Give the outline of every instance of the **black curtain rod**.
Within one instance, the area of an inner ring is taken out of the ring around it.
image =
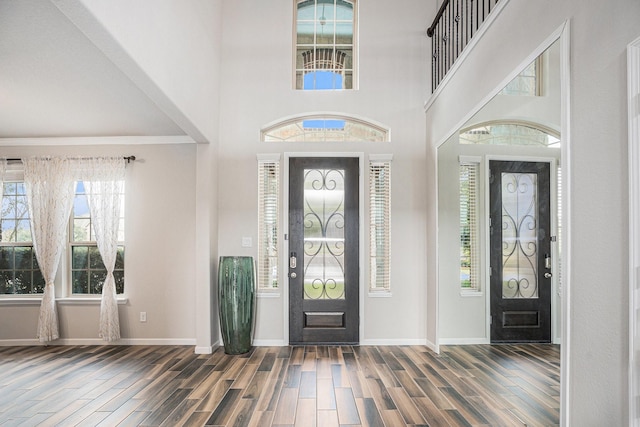
[[[132,155],[133,156],[125,156],[122,158],[128,162],[126,163],[129,163],[136,160],[136,157]],[[7,161],[22,161],[22,159],[20,158],[8,158]],[[87,158],[79,158],[82,159],[89,159]]]

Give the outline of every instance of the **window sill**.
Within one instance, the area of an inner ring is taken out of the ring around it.
[[[461,291],[460,294],[461,297],[480,297],[484,296],[483,292],[481,291],[474,291],[468,290],[470,291]]]
[[[280,292],[279,290],[275,291],[276,290],[272,291],[261,291],[257,292],[257,298],[279,298],[280,296]]]
[[[388,298],[392,297],[392,295],[391,291],[371,291],[367,294],[371,298]]]
[[[65,297],[56,299],[57,303],[61,305],[98,305],[102,302],[100,297]],[[128,297],[117,297],[117,305],[124,305],[128,303]]]
[[[35,296],[33,297],[8,297],[0,298],[0,306],[28,306],[32,305],[36,306],[41,304],[42,296]],[[68,297],[66,298],[57,298],[56,302],[61,305],[99,305],[101,301],[100,297]],[[119,297],[117,300],[118,305],[123,305],[128,303],[128,298],[124,297]]]

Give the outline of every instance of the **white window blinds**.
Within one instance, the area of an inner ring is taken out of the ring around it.
[[[377,160],[371,159],[369,166],[370,228],[370,291],[390,291],[390,176],[391,172],[390,168],[391,160]]]
[[[258,288],[263,290],[278,289],[278,229],[279,207],[279,160],[272,160],[258,159],[258,193],[259,215],[258,270],[257,274]]]
[[[459,170],[460,192],[460,204],[459,208],[460,222],[460,286],[463,291],[480,291],[480,266],[478,216],[478,163],[465,163],[460,164]]]

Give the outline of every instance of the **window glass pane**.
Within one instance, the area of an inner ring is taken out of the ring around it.
[[[89,248],[88,246],[89,258],[89,268],[92,269],[105,269],[103,262],[98,249],[96,246],[90,246]]]
[[[116,254],[115,270],[123,270],[124,268],[124,247],[120,246],[122,247],[118,247],[117,256]]]
[[[316,43],[319,45],[334,45],[334,39],[335,27],[333,22],[323,24],[322,21],[316,23]]]
[[[88,265],[88,247],[84,246],[72,246],[72,269],[86,269]]]
[[[38,267],[38,269],[33,270],[33,292],[36,293],[43,293],[44,291],[45,282],[41,272]]]
[[[1,223],[2,233],[2,237],[0,240],[3,242],[15,242],[15,220],[2,220]]]
[[[16,237],[15,241],[20,242],[30,242],[32,241],[30,229],[30,223],[28,219],[24,219],[16,221]]]
[[[336,17],[337,20],[344,20],[353,21],[353,5],[346,1],[341,0],[337,0]]]
[[[353,44],[353,24],[349,22],[350,23],[336,23],[336,44]]]
[[[74,200],[73,213],[75,218],[88,218],[91,216],[87,198],[85,194],[77,194]]]
[[[32,247],[26,247],[16,247],[14,251],[15,259],[15,269],[32,269],[32,265],[33,251]]]
[[[544,130],[523,124],[513,123],[498,123],[494,124],[489,124],[466,130],[460,134],[460,144],[510,145],[525,146],[560,147],[560,139]]]
[[[284,121],[262,130],[262,141],[275,141],[308,142],[329,141],[378,142],[389,142],[389,131],[385,128],[363,121],[344,116],[309,115],[295,119]]]
[[[15,274],[14,289],[15,294],[27,294],[32,293],[32,281],[31,272],[27,271],[20,270],[16,270]]]
[[[88,271],[84,270],[78,271],[72,271],[72,287],[73,293],[83,294],[87,294],[89,289],[88,288]]]
[[[4,183],[3,184],[3,193],[5,196],[8,195],[13,195],[17,194],[17,183],[13,182],[6,182]]]
[[[2,218],[16,218],[16,204],[14,203],[15,199],[14,197],[10,197],[8,193],[5,190],[5,194],[2,200]],[[7,185],[5,185],[6,190]]]
[[[73,241],[85,242],[86,241],[91,241],[91,236],[90,231],[91,227],[91,223],[89,218],[73,218]]]
[[[0,247],[0,270],[14,270],[14,247]]]
[[[89,285],[90,293],[95,294],[101,294],[103,285],[106,278],[106,270],[90,270],[89,275]]]
[[[316,14],[317,18],[320,23],[329,21],[333,21],[335,18],[334,0],[317,0],[317,7]]]
[[[0,294],[13,294],[13,287],[12,282],[13,276],[12,272],[11,272],[0,270]]]
[[[121,271],[114,271],[114,276],[116,284],[116,294],[120,294],[124,293],[124,271],[120,270]]]
[[[314,11],[315,1],[313,0],[309,0],[305,1],[299,1],[297,9],[297,20],[315,20],[315,9]]]
[[[314,22],[300,22],[300,20],[297,24],[297,43],[300,45],[312,45],[314,42]]]

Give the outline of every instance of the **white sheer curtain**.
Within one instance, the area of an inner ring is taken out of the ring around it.
[[[59,338],[59,331],[55,297],[54,280],[62,252],[65,245],[65,238],[74,195],[74,181],[70,159],[65,158],[30,158],[23,159],[24,169],[24,179],[28,204],[32,237],[36,257],[45,281],[44,293],[41,305],[38,325],[37,338],[42,342],[47,342]]]
[[[118,244],[118,236],[123,188],[125,175],[125,160],[121,157],[117,158],[96,158],[88,159],[86,165],[88,170],[84,182],[86,194],[91,212],[92,224],[98,249],[107,271],[107,275],[102,290],[99,331],[99,336],[108,342],[120,340],[120,328],[116,295],[115,280],[113,273],[117,256]]]

